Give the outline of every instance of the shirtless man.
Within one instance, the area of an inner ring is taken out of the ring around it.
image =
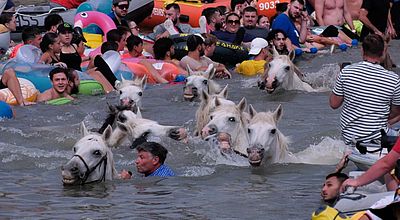
[[[340,26],[344,25],[345,21],[349,26],[353,32],[355,30],[350,12],[347,5],[347,1],[343,0],[318,0],[316,1],[315,2],[315,9],[317,21],[320,26],[326,26],[331,25]]]
[[[37,102],[43,102],[63,97],[67,98],[71,100],[75,99],[69,95],[73,94],[78,92],[79,79],[78,79],[77,75],[73,75],[76,73],[69,73],[69,71],[70,70],[58,67],[50,71],[49,76],[52,84],[52,88],[49,89],[42,93],[38,95],[37,100]]]
[[[357,20],[359,19],[359,15],[361,7],[363,1],[361,0],[345,0],[346,2],[349,13],[351,14],[352,20]]]

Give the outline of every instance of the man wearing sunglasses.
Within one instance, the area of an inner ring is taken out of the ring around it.
[[[246,33],[245,29],[240,27],[240,18],[238,14],[234,13],[231,13],[227,15],[226,20],[226,24],[225,31],[221,30],[212,32],[211,34],[215,35],[219,40],[221,40],[240,45],[243,42],[251,42],[255,37],[252,35]]]
[[[120,26],[124,26],[129,28],[128,22],[125,19],[125,17],[128,13],[129,4],[129,0],[113,0],[112,11],[109,15],[109,17],[111,17],[117,27]]]

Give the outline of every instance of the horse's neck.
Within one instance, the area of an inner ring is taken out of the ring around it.
[[[246,132],[244,128],[246,127],[243,121],[241,124],[242,125],[241,128],[238,129],[238,132],[235,139],[233,140],[232,141],[234,145],[234,149],[244,155],[248,155],[247,152],[247,148],[248,148],[250,143],[247,132]]]
[[[288,154],[288,140],[278,129],[277,132],[277,147],[275,148],[276,152],[274,154],[273,162],[275,163],[277,162],[284,161],[286,157]]]
[[[285,79],[283,83],[282,87],[289,90],[298,90],[310,92],[314,91],[314,89],[308,84],[300,79],[296,73],[292,70]]]

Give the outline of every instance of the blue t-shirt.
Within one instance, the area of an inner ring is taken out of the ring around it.
[[[146,176],[146,177],[153,176],[166,177],[175,176],[175,174],[172,170],[172,169],[167,166],[168,165],[162,164],[161,166],[152,173]]]
[[[285,13],[281,13],[281,14],[277,16],[274,20],[272,24],[272,30],[276,29],[280,29],[283,30],[291,41],[294,46],[300,47],[299,38],[299,33],[296,28],[292,21],[290,19]]]

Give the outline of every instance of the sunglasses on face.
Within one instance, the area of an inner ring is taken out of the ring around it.
[[[227,23],[232,25],[239,24],[240,24],[240,20],[227,20]]]
[[[121,5],[117,5],[118,8],[122,10],[126,10],[130,7],[129,6],[128,4],[125,4]]]
[[[58,33],[62,34],[72,34],[72,32],[70,31],[62,31]]]

